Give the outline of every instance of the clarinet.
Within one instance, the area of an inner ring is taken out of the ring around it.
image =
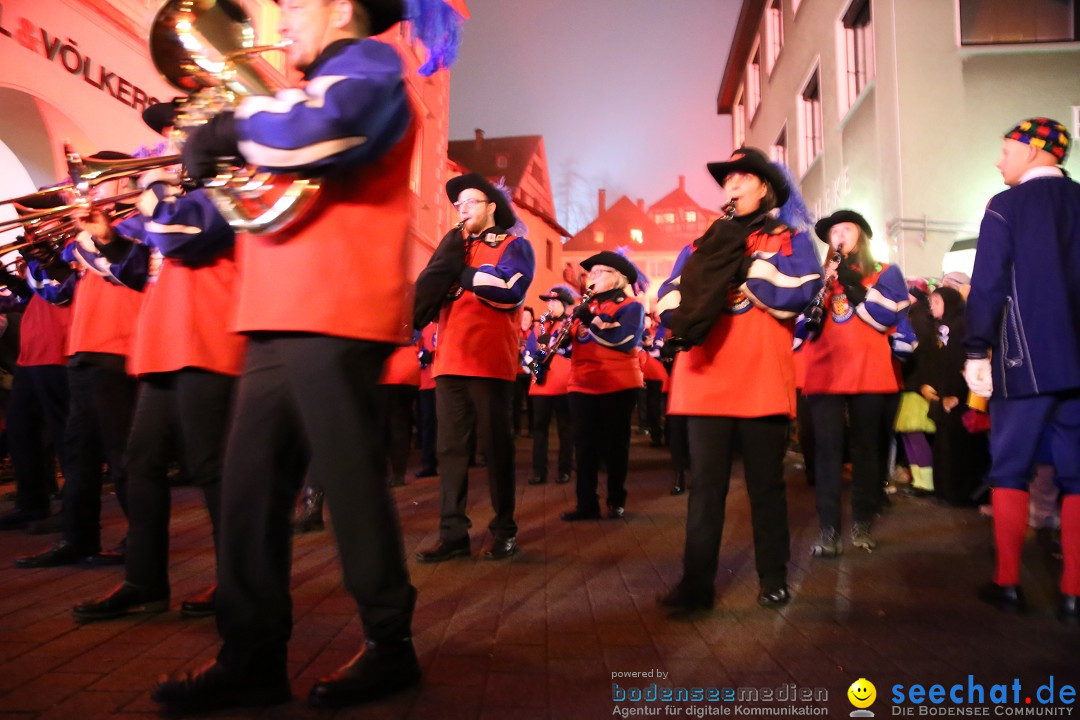
[[[464,289],[461,287],[460,282],[455,279],[450,285],[447,290],[445,302],[453,302],[460,298],[464,293]],[[454,230],[461,231],[464,227],[465,222],[463,219],[451,229]]]
[[[837,276],[837,268],[844,258],[839,249],[835,248],[830,260],[831,264],[835,266],[833,271],[826,277],[822,287],[814,298],[804,311],[806,317],[805,326],[809,338],[816,338],[823,328],[825,303],[831,287]]]
[[[573,311],[563,317],[563,323],[555,335],[545,346],[539,348],[536,358],[530,363],[529,368],[533,373],[537,385],[542,385],[546,379],[546,373],[555,355],[569,337],[570,329],[573,323]],[[591,288],[583,294],[581,301],[574,310],[588,304],[596,294]]]

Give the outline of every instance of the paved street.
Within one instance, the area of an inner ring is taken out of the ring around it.
[[[877,685],[876,716],[890,716],[894,685],[982,684],[1022,682],[1021,705],[1042,683],[1079,684],[1080,628],[1065,628],[1054,619],[1056,561],[1032,538],[1026,550],[1024,583],[1032,611],[1025,617],[1002,616],[974,600],[974,589],[991,575],[991,524],[974,511],[941,507],[928,499],[898,498],[877,525],[880,548],[871,555],[848,549],[839,560],[813,560],[807,552],[816,531],[812,491],[794,468],[788,478],[793,545],[790,579],[795,601],[779,612],[757,608],[747,499],[740,479],[730,495],[717,610],[693,621],[670,621],[656,608],[655,598],[679,579],[686,497],[670,497],[667,455],[636,436],[626,520],[565,524],[557,516],[572,505],[573,485],[526,486],[528,441],[518,440],[520,554],[509,562],[491,563],[477,558],[490,512],[483,469],[473,471],[474,558],[409,568],[420,594],[413,630],[425,678],[421,687],[375,705],[332,713],[341,718],[473,719],[606,718],[622,707],[679,717],[724,713],[737,703],[613,703],[613,682],[622,690],[660,688],[796,688],[827,693],[827,700],[794,705],[820,708],[819,716],[846,717],[853,710],[845,692],[861,676]],[[76,627],[70,616],[71,603],[109,590],[123,574],[116,568],[15,570],[12,558],[46,547],[54,537],[0,532],[0,720],[157,716],[148,692],[158,674],[198,664],[214,656],[218,638],[213,620],[181,620],[175,611],[182,599],[213,582],[213,564],[208,525],[198,492],[182,487],[174,491],[172,574],[173,613]],[[214,717],[322,718],[332,714],[309,710],[303,700],[314,679],[350,658],[362,638],[354,607],[344,591],[329,531],[297,538],[293,576],[296,625],[289,653],[295,699],[291,704],[255,714],[223,713]],[[412,480],[396,491],[407,556],[436,539],[438,479]],[[125,527],[113,497],[105,502],[105,546],[119,542]],[[743,709],[789,705],[763,701],[742,703]],[[661,676],[617,677],[614,673],[657,673]]]

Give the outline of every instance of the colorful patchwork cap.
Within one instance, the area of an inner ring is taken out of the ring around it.
[[[1059,164],[1063,164],[1068,153],[1070,142],[1070,136],[1064,125],[1054,120],[1042,117],[1024,120],[1004,135],[1005,138],[1018,141],[1048,152],[1057,158]]]

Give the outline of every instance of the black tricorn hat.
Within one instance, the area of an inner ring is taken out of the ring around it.
[[[370,24],[369,33],[373,36],[381,34],[399,22],[405,19],[405,9],[403,0],[356,0],[367,12]],[[275,0],[279,5],[281,0]]]
[[[150,128],[159,134],[162,134],[165,128],[174,126],[176,114],[182,98],[177,97],[167,102],[160,102],[149,106],[143,110],[142,115],[143,122]]]
[[[615,252],[605,250],[590,257],[580,263],[582,268],[587,271],[596,265],[601,265],[613,268],[622,274],[627,278],[629,284],[632,285],[638,280],[638,273],[636,267],[626,258]]]
[[[556,286],[551,288],[548,293],[539,295],[539,299],[546,301],[553,300],[558,300],[568,307],[575,305],[575,300],[569,289],[563,286]]]
[[[853,210],[841,209],[826,217],[819,220],[814,227],[815,232],[819,239],[828,244],[830,242],[829,237],[829,233],[832,227],[838,224],[847,222],[855,224],[861,228],[868,238],[871,238],[873,234],[870,226],[866,219],[859,213]]]
[[[731,173],[738,171],[752,174],[760,178],[770,185],[777,197],[777,205],[782,207],[790,195],[790,189],[784,175],[778,167],[772,163],[762,151],[752,147],[744,146],[734,151],[730,159],[726,161],[708,163],[707,168],[719,185],[723,186],[725,178]]]
[[[446,193],[451,202],[456,202],[460,194],[463,190],[472,188],[480,191],[492,202],[496,205],[494,220],[497,226],[504,230],[508,230],[516,223],[517,219],[504,194],[482,176],[476,173],[470,173],[449,179],[446,185]]]

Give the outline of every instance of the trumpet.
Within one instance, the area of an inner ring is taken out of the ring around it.
[[[79,196],[74,202],[56,207],[42,210],[32,211],[25,210],[20,206],[15,206],[20,217],[0,222],[0,232],[6,231],[23,224],[28,229],[38,228],[46,223],[58,220],[62,223],[75,223],[69,216],[80,211],[94,209],[104,205],[116,205],[132,199],[142,194],[143,190],[134,190],[100,200],[94,200]],[[124,210],[129,214],[134,208]]]

